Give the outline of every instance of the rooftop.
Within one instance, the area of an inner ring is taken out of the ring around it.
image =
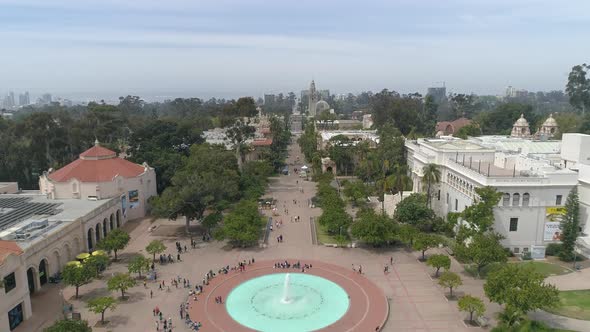
[[[466,140],[450,138],[441,138],[439,139],[420,139],[419,141],[436,149],[443,150],[455,151],[460,150],[491,150],[480,144]]]
[[[494,148],[499,151],[508,152],[521,152],[525,154],[559,154],[561,150],[561,141],[556,140],[548,141],[534,140],[523,138],[518,138],[502,136],[482,136],[469,138],[473,141],[488,147]]]
[[[13,240],[18,242],[21,247],[29,244],[37,237],[47,233],[53,229],[58,229],[82,217],[89,215],[96,209],[104,205],[111,204],[114,199],[109,199],[93,201],[91,200],[69,199],[52,200],[41,194],[37,193],[22,193],[24,194],[4,195],[0,195],[0,240]],[[25,232],[30,234],[24,237]]]
[[[81,154],[80,158],[56,171],[47,174],[48,179],[58,182],[67,182],[73,179],[83,182],[110,182],[117,176],[121,176],[127,178],[137,177],[146,171],[146,167],[118,157],[115,152],[100,146],[97,142],[94,146]]]
[[[2,265],[6,258],[11,254],[18,255],[22,254],[23,252],[16,242],[12,241],[4,241],[0,240],[0,265]]]

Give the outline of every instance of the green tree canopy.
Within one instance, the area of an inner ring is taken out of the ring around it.
[[[92,332],[92,328],[88,324],[87,320],[79,320],[63,319],[57,321],[49,327],[44,329],[44,332]]]
[[[130,236],[124,231],[120,229],[115,229],[110,232],[107,236],[98,243],[98,248],[108,251],[113,251],[115,255],[115,260],[117,260],[117,252],[122,249],[126,247],[130,240]]]
[[[216,234],[219,239],[227,239],[234,247],[248,247],[257,244],[264,225],[263,219],[258,210],[257,202],[242,200],[235,207],[224,219],[223,224],[218,234]]]
[[[88,309],[92,312],[97,314],[101,314],[101,323],[104,324],[104,315],[105,311],[109,309],[112,311],[116,308],[117,304],[117,300],[110,296],[108,297],[100,297],[89,300],[87,304]]]
[[[506,264],[500,269],[490,273],[484,286],[484,290],[486,295],[491,301],[505,306],[505,311],[503,317],[507,325],[511,326],[517,323],[531,311],[542,308],[556,306],[559,302],[559,293],[555,286],[548,284],[544,282],[545,277],[531,266],[523,266],[520,264]]]
[[[371,208],[370,210],[365,210],[359,214],[359,218],[351,225],[351,234],[365,243],[377,247],[391,243],[396,237],[396,225],[392,219],[384,215],[375,213]]]
[[[461,311],[470,313],[469,322],[473,322],[474,313],[476,317],[482,315],[485,311],[485,306],[483,302],[480,298],[469,295],[465,295],[459,299],[458,304],[459,310]]]
[[[451,265],[451,261],[449,257],[449,256],[442,254],[436,254],[428,257],[427,264],[428,265],[436,269],[435,273],[435,277],[438,277],[440,269],[442,268],[446,270],[449,270]]]
[[[466,126],[460,128],[457,133],[454,134],[454,136],[459,138],[466,139],[469,137],[474,137],[481,136],[482,132],[480,127],[478,123],[473,123]]]
[[[486,112],[479,113],[476,118],[476,122],[479,123],[483,134],[510,134],[514,122],[523,114],[530,124],[534,124],[537,120],[537,116],[534,112],[533,107],[529,104],[508,102],[500,105],[493,110]]]
[[[127,273],[117,273],[107,281],[107,286],[110,291],[117,291],[115,290],[121,291],[121,297],[125,299],[125,291],[132,287],[136,285],[136,281]]]
[[[580,233],[580,218],[579,199],[577,189],[575,186],[569,193],[565,206],[566,212],[561,222],[561,230],[562,234],[561,236],[562,248],[559,254],[560,259],[566,261],[570,261],[574,259],[575,244]]]
[[[566,91],[570,99],[570,104],[584,113],[586,108],[590,108],[590,78],[587,77],[588,70],[590,69],[590,66],[584,63],[585,64],[573,66],[571,71],[568,76],[568,82],[566,86]]]
[[[422,251],[422,260],[425,260],[425,253],[428,249],[436,247],[444,241],[439,235],[420,233],[415,239],[413,244],[413,248],[418,251]]]
[[[467,207],[461,214],[462,219],[469,225],[469,229],[480,233],[493,230],[494,217],[493,210],[496,207],[502,196],[502,193],[496,191],[496,189],[492,187],[486,186],[487,187],[475,188],[477,196],[475,203]]]
[[[153,203],[155,215],[175,219],[180,216],[184,216],[186,221],[186,230],[188,234],[191,220],[200,220],[207,209],[212,208],[221,201],[233,201],[239,198],[239,193],[240,176],[235,157],[222,146],[214,146],[206,144],[192,146],[190,155],[184,164],[176,172],[172,180],[172,185],[165,190],[161,196],[154,199]]]
[[[142,271],[148,271],[149,269],[150,264],[150,260],[142,255],[140,254],[133,257],[128,264],[128,271],[131,273],[138,273],[138,274],[141,279],[142,274],[141,276]]]
[[[462,285],[462,280],[459,275],[453,272],[449,271],[444,271],[441,275],[438,282],[441,286],[445,287],[450,289],[450,297],[453,297],[453,289],[456,289],[457,287]]]
[[[420,233],[420,231],[415,227],[409,224],[400,224],[398,228],[398,236],[400,240],[401,241],[405,243],[410,247],[412,247],[415,239]]]
[[[422,230],[430,230],[432,224],[435,216],[434,211],[428,207],[427,198],[425,194],[413,193],[397,204],[394,214],[394,219],[399,223],[412,225]]]
[[[366,201],[368,194],[368,189],[366,185],[361,181],[348,181],[344,183],[344,189],[343,191],[345,196],[356,205],[364,205]]]
[[[66,265],[62,272],[62,276],[64,284],[75,287],[76,291],[75,297],[78,298],[79,294],[79,287],[84,285],[90,283],[96,274],[95,270],[90,266],[86,264],[82,264],[80,265]]]
[[[460,243],[455,248],[456,255],[462,259],[472,263],[477,267],[477,276],[480,277],[481,269],[491,263],[503,263],[507,261],[507,254],[500,242],[502,236],[496,233],[490,232],[483,234],[478,233],[474,235],[469,243]]]
[[[88,266],[93,271],[94,275],[95,279],[96,278],[100,277],[100,273],[108,266],[109,262],[109,257],[105,254],[101,254],[99,255],[92,255],[84,260],[84,265]]]
[[[153,255],[153,261],[155,261],[155,255],[158,254],[163,253],[166,249],[166,247],[162,241],[158,240],[152,240],[145,248],[148,253]]]

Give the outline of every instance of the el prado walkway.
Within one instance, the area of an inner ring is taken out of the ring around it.
[[[116,310],[105,312],[105,318],[110,323],[105,327],[93,327],[101,316],[89,312],[85,304],[91,298],[110,295],[117,298],[119,294],[106,291],[105,282],[114,272],[127,272],[127,264],[130,258],[139,253],[148,256],[145,250],[146,244],[155,239],[161,239],[168,248],[166,253],[175,254],[175,241],[189,247],[188,253],[182,254],[182,262],[156,266],[158,281],[163,280],[168,284],[171,279],[179,277],[189,279],[192,286],[199,282],[208,271],[254,258],[258,261],[279,261],[287,259],[322,261],[352,270],[352,265],[362,265],[364,277],[376,284],[386,296],[389,304],[389,317],[382,331],[476,331],[481,329],[466,326],[463,321],[468,315],[457,310],[457,301],[448,301],[445,295],[448,290],[440,287],[432,277],[433,269],[417,261],[419,254],[401,247],[381,249],[357,248],[334,248],[313,244],[310,218],[320,216],[320,208],[309,208],[308,201],[315,195],[316,183],[299,178],[292,170],[302,166],[303,157],[298,146],[293,143],[289,148],[290,174],[272,179],[265,197],[274,197],[278,203],[278,216],[273,216],[273,220],[282,220],[282,227],[272,230],[266,248],[234,249],[221,242],[199,242],[196,249],[190,249],[189,239],[184,232],[184,221],[157,220],[153,221],[148,219],[129,222],[124,227],[131,235],[131,243],[119,254],[120,260],[112,264],[103,274],[102,278],[80,288],[80,299],[73,299],[75,288],[61,285],[49,287],[40,294],[33,296],[34,314],[31,320],[27,321],[17,328],[15,332],[39,331],[61,315],[61,299],[58,292],[63,291],[63,298],[74,305],[74,310],[81,313],[82,318],[88,320],[94,331],[155,331],[154,319],[152,311],[157,305],[166,317],[172,317],[175,332],[189,330],[179,318],[179,305],[187,301],[188,289],[170,287],[170,292],[158,290],[158,282],[148,281],[146,289],[141,282],[128,291],[129,299],[120,302]],[[483,281],[474,279],[464,274],[460,265],[453,260],[451,269],[461,275],[464,284],[457,289],[457,295],[470,294],[483,298]],[[573,284],[590,289],[590,271],[583,271],[548,279],[563,287]],[[486,301],[486,317],[491,318],[501,308]],[[579,329],[576,322],[565,321],[564,328],[589,331],[588,321]],[[389,264],[391,256],[394,263],[389,273],[384,274],[384,265]],[[539,319],[548,320],[551,316],[541,313]],[[203,326],[202,331],[217,331],[209,326]],[[279,243],[275,238],[283,234],[283,242]],[[295,223],[295,217],[300,217],[300,221]],[[198,322],[200,317],[190,317]],[[431,250],[427,254],[433,254],[437,250]]]

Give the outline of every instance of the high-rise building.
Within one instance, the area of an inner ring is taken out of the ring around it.
[[[433,99],[435,103],[439,104],[447,98],[446,95],[446,87],[444,86],[442,87],[429,87],[427,90],[427,96],[432,96]]]
[[[273,105],[275,103],[276,99],[275,95],[273,94],[265,94],[264,97],[264,104],[267,105]]]
[[[47,93],[43,94],[43,101],[47,104],[51,103],[51,93]]]
[[[27,91],[23,94],[19,94],[19,106],[23,106],[31,104],[30,103],[30,99],[29,92]]]
[[[330,90],[326,90],[328,89],[324,90],[319,90],[319,93],[320,99],[324,100],[328,100],[330,96]]]

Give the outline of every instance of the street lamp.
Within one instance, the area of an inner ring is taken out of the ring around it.
[[[576,260],[577,256],[576,247],[577,247],[575,242],[574,244],[574,248],[573,253],[574,251],[573,267],[574,271],[577,271],[576,266]]]

